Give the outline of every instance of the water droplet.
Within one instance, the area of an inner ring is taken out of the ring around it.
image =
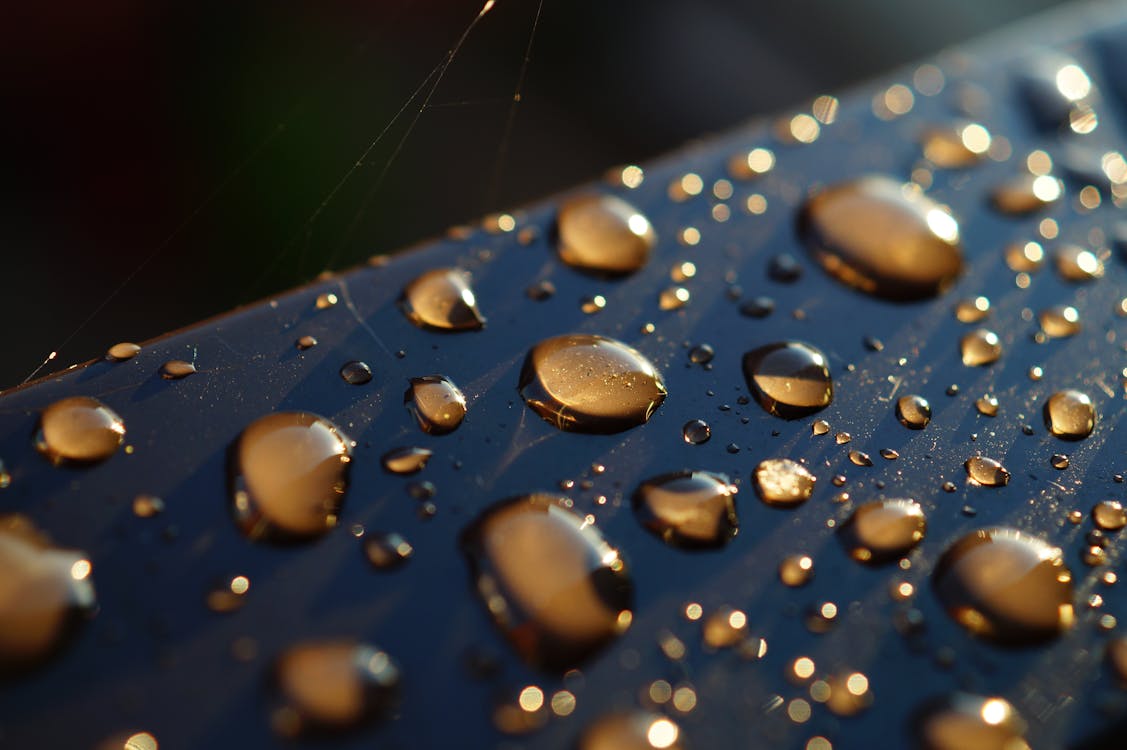
[[[689,303],[691,296],[689,290],[681,286],[674,286],[662,290],[659,295],[659,307],[661,310],[668,311],[680,309]]]
[[[636,711],[629,713],[617,713],[604,716],[589,726],[583,733],[578,746],[580,750],[681,750],[682,746],[679,740],[680,730],[677,724],[660,714],[640,711]]]
[[[525,401],[536,413],[561,430],[590,433],[616,433],[645,423],[664,400],[667,392],[663,380],[650,361],[634,349],[616,340],[589,334],[572,334],[547,339],[534,346],[525,360],[520,377],[519,389]]]
[[[141,350],[140,346],[134,343],[124,342],[113,345],[109,348],[106,354],[107,359],[117,362],[129,360],[136,356]]]
[[[983,158],[990,147],[991,135],[985,127],[976,123],[965,123],[955,127],[944,129],[933,129],[925,134],[923,142],[924,157],[938,168],[945,169],[956,169],[972,166]]]
[[[231,471],[231,487],[234,517],[242,532],[250,538],[282,542],[308,539],[322,535],[336,525],[347,484],[347,472],[350,461],[351,443],[333,423],[317,415],[305,412],[281,412],[267,415],[250,424],[241,434],[232,452]]]
[[[766,504],[776,507],[792,507],[803,503],[812,495],[817,478],[803,465],[793,460],[785,458],[773,458],[761,461],[754,470],[753,478],[756,491],[759,496]]]
[[[1071,58],[1061,53],[1042,51],[1022,62],[1020,84],[1031,113],[1037,125],[1045,131],[1061,130],[1073,120],[1078,112],[1090,111],[1089,98],[1094,92],[1094,86],[1085,70]]]
[[[448,434],[459,427],[467,412],[466,401],[462,392],[449,378],[439,375],[411,378],[411,384],[404,396],[404,403],[413,414],[422,430],[427,433],[437,435]]]
[[[890,448],[882,448],[879,452],[880,455],[887,460],[894,460],[898,459],[900,455],[898,451]]]
[[[1074,618],[1071,573],[1064,564],[1060,550],[1037,538],[1015,529],[993,528],[976,531],[959,540],[946,550],[937,565],[933,578],[937,594],[951,616],[971,632],[1006,643],[1043,641],[1056,636],[1072,626]]]
[[[354,385],[363,385],[368,383],[373,379],[373,374],[369,366],[365,362],[353,360],[345,363],[340,370],[340,375],[345,382]]]
[[[1118,678],[1121,683],[1127,684],[1127,636],[1119,636],[1108,642],[1106,649],[1106,658],[1114,670]]]
[[[250,581],[246,576],[238,575],[221,582],[207,594],[206,603],[209,609],[217,613],[230,613],[241,609],[245,602],[245,597],[250,588]]]
[[[1075,307],[1064,305],[1057,305],[1041,311],[1039,318],[1040,325],[1045,334],[1054,338],[1063,338],[1073,336],[1081,330],[1081,325],[1079,313]]]
[[[1065,245],[1057,249],[1055,256],[1056,268],[1060,277],[1068,281],[1079,282],[1089,281],[1103,277],[1105,271],[1103,262],[1096,253],[1076,245]]]
[[[531,285],[526,289],[526,295],[531,299],[535,301],[544,301],[551,298],[556,292],[555,286],[551,281],[543,280]]]
[[[850,462],[858,466],[869,467],[873,466],[871,458],[867,453],[857,450],[851,450],[848,455]]]
[[[814,561],[810,556],[803,554],[795,554],[787,557],[780,563],[778,573],[783,584],[789,587],[799,587],[804,585],[812,579],[814,574]]]
[[[758,147],[747,152],[734,155],[729,161],[729,171],[733,177],[741,179],[752,179],[760,176],[770,171],[775,165],[775,156],[769,149]]]
[[[479,330],[485,325],[485,319],[478,309],[475,295],[470,286],[468,274],[458,269],[450,268],[441,268],[429,271],[416,278],[405,287],[400,303],[405,316],[419,328],[441,331],[458,331]]]
[[[1010,478],[1010,473],[1001,463],[994,459],[981,456],[975,456],[968,459],[964,464],[968,477],[980,486],[997,487],[1007,485]]]
[[[1043,415],[1046,426],[1053,435],[1064,440],[1081,440],[1090,435],[1094,428],[1096,420],[1095,408],[1090,398],[1084,393],[1074,390],[1064,390],[1055,393],[1044,403]]]
[[[1048,174],[1037,175],[1031,174],[1022,174],[997,186],[992,193],[993,204],[998,211],[1010,215],[1024,215],[1040,211],[1058,200],[1063,193],[1063,186],[1060,180]]]
[[[868,677],[860,672],[842,672],[829,677],[827,681],[829,689],[829,694],[826,704],[831,713],[843,717],[854,716],[869,707],[873,701],[873,695]]]
[[[852,438],[851,434],[843,431],[839,432],[835,435],[835,444],[842,445],[851,442]]]
[[[918,430],[924,429],[930,421],[932,412],[929,402],[921,396],[915,395],[907,395],[898,399],[896,408],[899,421],[908,428]]]
[[[585,296],[580,300],[580,308],[583,313],[590,315],[600,312],[606,307],[607,303],[606,298],[602,295],[597,294]]]
[[[593,524],[564,507],[565,499],[545,494],[534,494],[505,500],[486,510],[462,535],[461,541],[485,608],[522,658],[532,665],[554,671],[571,669],[626,630],[632,619],[633,588],[624,562]]]
[[[295,346],[297,349],[302,351],[310,349],[314,347],[318,344],[318,340],[314,337],[310,335],[303,335],[295,341]]]
[[[1011,704],[999,697],[986,697],[962,693],[956,693],[928,706],[920,715],[916,727],[921,750],[1030,750],[1024,738],[1026,724]]]
[[[747,317],[760,318],[764,318],[770,315],[775,309],[775,302],[772,298],[760,296],[746,302],[740,306],[740,313]]]
[[[1013,243],[1005,249],[1005,259],[1008,266],[1012,271],[1030,273],[1038,271],[1044,262],[1044,250],[1038,242]]]
[[[800,279],[803,271],[802,267],[798,260],[792,255],[788,253],[781,253],[772,257],[768,266],[768,275],[770,279],[782,283],[792,283]]]
[[[316,298],[315,303],[316,309],[321,310],[335,306],[338,302],[337,296],[333,293],[322,293]]]
[[[91,565],[84,553],[56,548],[24,515],[2,515],[0,519],[0,567],[4,572],[0,579],[0,674],[24,671],[43,661],[62,647],[83,614],[93,608],[95,601],[94,589],[90,579]]]
[[[833,387],[825,355],[813,346],[802,342],[790,341],[766,345],[744,354],[743,371],[749,387],[760,404],[767,412],[786,419],[795,419],[817,412],[830,404],[833,396]]]
[[[135,496],[132,505],[133,514],[140,518],[151,518],[158,515],[164,511],[165,507],[164,501],[160,498],[152,495],[144,494]]]
[[[39,430],[36,437],[36,448],[53,463],[59,465],[68,463],[85,464],[103,461],[113,455],[124,440],[126,429],[123,420],[106,405],[91,397],[76,396],[62,399],[48,406],[41,414]]]
[[[708,344],[701,344],[692,348],[689,352],[689,360],[695,364],[707,364],[711,362],[715,355],[714,349]]]
[[[986,329],[978,329],[962,337],[960,344],[960,350],[963,363],[967,366],[985,366],[991,364],[999,359],[1002,353],[1002,346],[998,336],[993,332]]]
[[[1055,469],[1062,470],[1067,469],[1070,464],[1069,458],[1066,454],[1054,453],[1050,459],[1050,463]]]
[[[993,395],[989,394],[985,394],[975,401],[975,405],[978,412],[983,415],[989,417],[994,417],[998,414],[999,404],[998,399]]]
[[[883,298],[908,301],[936,296],[951,285],[962,269],[958,222],[942,206],[923,194],[906,188],[894,179],[884,176],[868,176],[827,188],[808,200],[799,218],[800,229],[814,256],[828,273],[846,285]]]
[[[198,372],[194,364],[183,360],[170,360],[162,365],[160,369],[161,377],[166,380],[178,380]]]
[[[974,298],[962,300],[955,305],[955,316],[958,321],[965,323],[975,323],[985,319],[989,313],[991,305],[989,299],[984,296],[979,296]]]
[[[840,537],[851,557],[861,562],[881,563],[903,557],[923,539],[926,528],[926,521],[922,508],[915,501],[908,499],[893,499],[868,502],[857,507],[841,528]]]
[[[633,206],[617,197],[605,195],[581,195],[568,200],[560,207],[557,224],[559,257],[568,265],[586,271],[610,275],[628,274],[636,271],[645,265],[656,241],[656,235],[648,219]]]
[[[729,606],[722,606],[709,615],[702,624],[703,639],[706,646],[713,649],[730,648],[740,644],[748,636],[748,624],[746,614]]]
[[[394,474],[406,475],[417,473],[423,469],[433,454],[431,450],[419,447],[404,447],[391,450],[382,456],[381,461],[385,470]]]
[[[830,430],[830,424],[825,420],[817,420],[811,424],[812,435],[817,436],[821,436],[827,434]]]
[[[365,537],[363,544],[364,553],[370,563],[379,570],[389,570],[397,568],[406,563],[413,553],[413,548],[399,533],[389,532],[385,533],[370,534]]]
[[[1118,531],[1127,526],[1127,511],[1119,501],[1110,500],[1101,502],[1093,506],[1091,513],[1093,521],[1100,529],[1107,531]]]
[[[738,520],[735,504],[736,487],[730,483],[726,476],[703,471],[685,471],[663,475],[647,480],[640,485],[633,497],[634,509],[642,525],[670,545],[685,548],[718,548],[727,544],[738,532]]]
[[[400,668],[387,653],[374,646],[347,640],[333,641],[311,641],[290,646],[278,658],[273,669],[277,687],[284,705],[274,716],[275,729],[282,734],[291,736],[308,732],[349,730],[391,712],[396,701],[400,675]]]
[[[682,430],[682,435],[685,442],[692,445],[698,445],[707,442],[711,437],[711,428],[707,423],[699,419],[694,419],[684,424]]]

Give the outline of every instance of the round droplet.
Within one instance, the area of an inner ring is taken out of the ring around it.
[[[1105,271],[1103,262],[1096,253],[1076,245],[1065,245],[1056,250],[1055,259],[1058,274],[1067,281],[1080,282],[1091,281],[1103,277]]]
[[[393,474],[407,475],[417,473],[423,469],[433,454],[431,450],[419,447],[404,447],[394,449],[384,454],[381,459],[384,469]]]
[[[581,195],[567,200],[559,210],[557,225],[559,257],[568,265],[586,271],[610,275],[620,275],[635,272],[646,264],[656,241],[656,236],[648,219],[634,207],[617,197],[605,195]]]
[[[345,382],[352,385],[363,385],[368,383],[372,380],[373,376],[371,369],[365,362],[353,360],[345,363],[340,370],[340,375]]]
[[[134,343],[124,342],[113,345],[109,349],[106,355],[107,359],[117,362],[129,360],[136,356],[141,350],[140,346]]]
[[[1010,478],[1010,473],[1001,463],[994,459],[981,456],[975,456],[968,459],[964,465],[969,478],[981,486],[996,487],[1007,485]]]
[[[1002,346],[998,336],[993,332],[986,329],[978,329],[962,337],[960,344],[960,350],[963,363],[967,366],[985,366],[991,364],[999,359],[1002,353]]]
[[[981,414],[988,417],[994,417],[998,414],[999,404],[998,400],[994,395],[986,394],[975,401],[976,410]]]
[[[365,556],[374,567],[380,570],[389,570],[397,568],[406,563],[413,553],[413,547],[397,532],[368,534],[364,537],[363,546]]]
[[[1014,243],[1008,246],[1005,251],[1005,259],[1009,268],[1016,272],[1032,273],[1040,269],[1044,260],[1044,249],[1039,243],[1031,241]]]
[[[736,487],[723,475],[702,471],[686,471],[664,475],[647,480],[640,485],[633,496],[634,510],[640,522],[650,531],[672,546],[684,548],[719,548],[728,543],[738,532],[738,520],[735,504]]]
[[[504,500],[483,512],[461,536],[462,547],[468,559],[483,604],[520,656],[532,666],[560,672],[573,668],[627,630],[632,619],[633,587],[624,562],[593,524],[565,507],[565,499],[541,493]]]
[[[1005,643],[1015,644],[1048,640],[1070,628],[1074,620],[1071,573],[1064,564],[1060,550],[1037,538],[1017,530],[1005,528],[993,528],[973,532],[954,543],[940,558],[933,577],[936,592],[950,615],[971,632]]]
[[[990,303],[988,298],[984,296],[978,296],[978,297],[962,300],[955,305],[955,316],[958,321],[965,323],[973,323],[981,321],[989,314],[990,308]]]
[[[925,707],[915,724],[921,750],[1030,750],[1025,738],[1026,724],[1011,704],[999,697],[987,697],[962,693],[956,693]]]
[[[390,712],[395,705],[400,677],[400,668],[387,653],[374,646],[347,640],[334,641],[311,641],[289,647],[278,658],[274,667],[274,673],[283,706],[275,715],[275,727],[281,734],[294,735],[308,732],[349,730]]]
[[[1050,175],[1022,174],[997,186],[992,193],[992,200],[996,209],[1002,213],[1010,215],[1024,215],[1040,211],[1058,200],[1063,193],[1063,186],[1060,180]]]
[[[1067,469],[1070,464],[1070,459],[1066,454],[1054,453],[1050,458],[1050,463],[1055,469],[1062,470]]]
[[[39,430],[36,437],[36,448],[55,465],[70,463],[82,464],[103,461],[113,455],[124,440],[126,429],[123,420],[106,405],[93,398],[81,396],[65,398],[50,405],[42,412]]]
[[[1095,408],[1090,398],[1084,393],[1074,390],[1064,390],[1055,393],[1044,403],[1043,415],[1046,426],[1053,435],[1059,438],[1072,441],[1084,439],[1092,433],[1096,420]]]
[[[465,397],[461,391],[449,378],[438,374],[410,379],[411,384],[404,396],[404,403],[414,415],[421,429],[425,432],[437,435],[447,434],[458,428],[465,417],[467,410]]]
[[[699,445],[709,441],[711,437],[711,428],[705,421],[698,419],[694,419],[684,424],[682,430],[682,436],[685,442],[691,445]]]
[[[803,267],[795,257],[788,253],[781,253],[771,258],[768,267],[768,275],[770,279],[783,283],[793,283],[802,277]]]
[[[828,273],[846,285],[882,298],[905,301],[937,296],[952,284],[963,268],[958,223],[941,205],[917,190],[910,189],[890,177],[877,175],[864,177],[830,187],[815,195],[806,202],[799,219],[800,230],[813,255]]]
[[[911,429],[920,430],[925,428],[930,421],[932,413],[929,402],[921,396],[915,395],[906,395],[897,400],[897,417],[903,425]]]
[[[310,349],[314,347],[318,344],[318,340],[314,337],[310,335],[306,335],[299,338],[295,341],[295,346],[297,349],[302,351]]]
[[[785,458],[773,458],[760,461],[753,473],[754,486],[758,495],[766,504],[776,507],[794,507],[804,502],[812,495],[817,478],[803,465],[793,460]]]
[[[851,463],[858,466],[865,467],[871,467],[873,464],[871,458],[867,453],[857,450],[853,450],[849,452],[848,457]]]
[[[1091,513],[1093,521],[1100,529],[1107,531],[1118,531],[1127,526],[1127,511],[1119,501],[1110,500],[1101,502],[1093,506]]]
[[[677,724],[660,714],[641,711],[636,711],[629,713],[617,713],[604,716],[593,723],[584,731],[578,744],[579,750],[681,750],[680,730]]]
[[[1081,325],[1079,313],[1075,307],[1064,305],[1058,305],[1042,310],[1038,318],[1043,332],[1047,335],[1054,338],[1063,338],[1073,336],[1081,330]]]
[[[547,421],[562,430],[589,433],[616,433],[645,423],[664,400],[667,392],[663,380],[650,361],[638,351],[616,340],[590,334],[572,334],[547,339],[535,345],[526,358],[520,375],[519,391],[529,407]]]
[[[923,539],[926,529],[926,521],[922,508],[915,501],[908,499],[893,499],[869,502],[858,506],[841,528],[840,537],[852,559],[867,563],[881,563],[903,557]]]
[[[825,355],[814,346],[801,342],[789,341],[766,345],[744,354],[743,371],[749,387],[759,403],[767,412],[786,419],[800,418],[819,411],[831,403],[833,396],[833,385]]]
[[[24,671],[42,662],[61,648],[84,614],[93,608],[96,599],[90,577],[91,565],[84,553],[56,548],[24,515],[0,516],[0,611],[0,675]]]
[[[788,587],[799,587],[804,585],[812,579],[814,574],[814,561],[809,555],[799,554],[786,557],[780,564],[778,572],[780,580]]]
[[[267,415],[255,421],[242,432],[232,453],[231,486],[234,518],[243,533],[251,538],[282,542],[309,539],[322,535],[337,524],[347,484],[347,472],[350,461],[351,443],[332,422],[313,414],[304,412],[283,412]]]
[[[196,373],[197,369],[193,363],[182,360],[171,360],[161,365],[160,372],[162,378],[168,380],[178,380],[189,376]]]
[[[474,293],[470,287],[468,274],[458,269],[450,268],[442,268],[429,271],[416,278],[405,287],[400,304],[407,319],[421,328],[439,331],[464,331],[481,329],[486,321],[478,309]]]

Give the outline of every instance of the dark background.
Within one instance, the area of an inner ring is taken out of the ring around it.
[[[19,3],[0,12],[0,258],[0,316],[6,331],[0,388],[21,382],[54,349],[60,353],[44,372],[94,357],[119,340],[140,341],[303,282],[326,268],[340,269],[497,209],[519,205],[599,175],[608,165],[646,160],[696,137],[864,79],[1048,6],[1055,0],[955,0],[943,3],[822,0],[798,3],[546,0],[504,159],[500,147],[538,0],[500,0],[469,37],[382,183],[377,179],[421,103],[418,99],[314,220],[309,220],[350,167],[455,42],[481,7],[477,0],[156,3],[149,0]]]

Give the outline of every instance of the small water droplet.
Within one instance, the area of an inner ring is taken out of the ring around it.
[[[114,454],[123,442],[126,431],[124,422],[112,409],[94,398],[82,396],[63,398],[42,411],[35,445],[39,451],[56,465],[71,463],[86,464],[104,461]]]
[[[923,153],[925,158],[940,169],[957,169],[972,166],[982,159],[990,148],[991,136],[986,128],[976,123],[964,123],[955,127],[929,130],[923,138]]]
[[[316,309],[321,310],[335,306],[338,302],[338,297],[333,293],[322,293],[316,298],[315,303]]]
[[[220,582],[207,594],[206,603],[209,609],[214,612],[224,614],[238,611],[245,603],[245,597],[250,588],[250,581],[246,576],[237,575]]]
[[[960,344],[960,350],[963,363],[967,366],[985,366],[991,364],[999,359],[1002,353],[1002,346],[998,336],[993,332],[986,329],[978,329],[962,337]]]
[[[412,323],[421,328],[439,331],[462,331],[479,330],[485,325],[485,319],[478,309],[475,295],[470,285],[469,274],[454,268],[439,268],[424,273],[405,286],[400,302],[403,313]]]
[[[907,395],[898,399],[896,408],[899,421],[908,428],[918,430],[924,429],[930,421],[932,412],[929,402],[919,395]]]
[[[563,262],[575,268],[600,274],[619,275],[633,273],[645,265],[656,241],[656,235],[648,219],[633,206],[617,197],[605,195],[581,195],[569,199],[560,207],[557,221],[558,253]]]
[[[789,587],[799,587],[804,585],[812,579],[814,574],[814,561],[809,555],[801,554],[787,556],[780,564],[778,574],[783,584]]]
[[[364,553],[369,562],[378,570],[389,570],[397,568],[406,563],[413,554],[413,547],[399,534],[394,532],[367,534],[363,542]]]
[[[868,563],[881,563],[903,557],[923,539],[926,529],[926,521],[922,508],[915,501],[908,499],[893,499],[868,502],[857,507],[840,530],[840,537],[852,559]]]
[[[685,442],[692,445],[698,445],[707,442],[711,437],[711,428],[707,423],[699,419],[694,419],[684,424],[682,430],[682,436]]]
[[[852,438],[851,434],[843,431],[839,432],[835,435],[835,444],[842,445],[851,442]]]
[[[1059,179],[1050,175],[1021,174],[995,187],[992,196],[993,206],[1002,213],[1010,215],[1025,215],[1039,211],[1057,201],[1063,193],[1063,185]]]
[[[318,344],[318,340],[314,337],[310,335],[303,335],[295,341],[295,346],[297,349],[302,351],[310,349],[314,347]]]
[[[999,409],[999,403],[997,398],[991,394],[985,394],[975,401],[975,405],[978,413],[988,417],[995,417]]]
[[[382,456],[381,461],[385,470],[394,474],[406,475],[417,473],[423,469],[433,454],[431,450],[419,447],[404,447],[391,450]]]
[[[773,458],[761,461],[754,470],[753,478],[756,491],[759,496],[766,504],[776,507],[792,507],[800,504],[809,499],[813,492],[817,478],[803,465],[793,460],[785,458]]]
[[[340,370],[340,375],[345,382],[352,385],[363,385],[368,383],[372,380],[373,374],[370,368],[365,362],[353,360],[345,363]]]
[[[740,313],[746,317],[759,318],[764,318],[770,315],[775,309],[775,301],[769,297],[760,296],[746,302],[740,306]]]
[[[1056,269],[1061,278],[1068,281],[1079,282],[1091,281],[1103,277],[1105,271],[1104,264],[1097,254],[1090,250],[1076,245],[1065,245],[1057,249],[1055,256]]]
[[[706,646],[713,649],[731,648],[740,644],[748,636],[748,625],[746,613],[728,606],[722,606],[713,611],[702,623],[703,640]]]
[[[347,472],[350,461],[351,443],[333,423],[317,415],[305,412],[281,412],[264,416],[252,423],[241,433],[232,453],[230,466],[233,515],[240,529],[248,538],[282,542],[310,539],[322,535],[336,525],[347,484]]]
[[[1063,470],[1068,468],[1070,464],[1069,458],[1066,454],[1054,453],[1049,460],[1052,467],[1058,470]]]
[[[984,296],[980,296],[962,300],[955,305],[955,316],[958,321],[965,323],[976,323],[986,318],[990,311],[991,306],[988,298]]]
[[[599,650],[628,628],[632,618],[633,587],[623,560],[591,523],[565,507],[565,499],[545,494],[534,494],[505,500],[484,511],[461,536],[462,547],[468,559],[483,604],[522,658],[533,666],[555,671],[566,671]]]
[[[160,371],[161,377],[166,380],[178,380],[189,376],[196,373],[197,370],[194,364],[183,360],[171,360],[166,362],[161,366]]]
[[[650,361],[636,350],[616,340],[589,334],[572,334],[547,339],[537,344],[526,357],[520,377],[519,390],[527,405],[547,421],[562,430],[605,434],[616,433],[645,423],[664,400],[667,392],[663,380]]]
[[[555,294],[556,290],[555,286],[551,281],[543,280],[530,285],[526,290],[526,296],[535,301],[544,301],[549,299]]]
[[[850,462],[857,466],[870,467],[873,465],[871,458],[867,453],[857,450],[851,450],[848,455]]]
[[[1073,336],[1081,330],[1081,325],[1079,313],[1075,307],[1064,305],[1055,305],[1040,312],[1039,319],[1041,329],[1049,336],[1055,338],[1063,338]]]
[[[921,750],[1028,750],[1029,746],[1024,737],[1027,725],[1011,704],[999,697],[987,697],[962,693],[955,693],[929,705],[920,714],[915,727]]]
[[[968,459],[964,464],[968,477],[980,486],[997,487],[1008,484],[1010,477],[1010,473],[1001,463],[994,459],[981,456],[975,456]]]
[[[1095,504],[1092,509],[1091,513],[1093,521],[1100,529],[1107,531],[1118,531],[1127,526],[1127,511],[1119,501],[1109,500]]]
[[[1014,529],[992,528],[976,531],[960,539],[945,551],[938,563],[932,578],[937,594],[951,616],[971,632],[1006,643],[1021,643],[1047,640],[1070,628],[1074,621],[1073,594],[1070,571],[1064,564],[1060,550],[1038,538]]]
[[[702,471],[687,471],[663,475],[647,480],[640,485],[633,497],[634,510],[642,525],[670,545],[683,548],[718,548],[727,544],[738,532],[738,520],[735,504],[736,487],[723,475]]]
[[[701,344],[692,348],[689,352],[689,360],[695,364],[708,364],[713,360],[715,353],[713,347],[708,344]]]
[[[616,713],[603,716],[585,729],[578,744],[579,750],[681,750],[680,729],[677,724],[660,714],[641,711],[635,711],[630,713]]]
[[[803,207],[799,220],[800,231],[815,258],[830,275],[847,285],[878,297],[908,301],[937,296],[951,285],[963,267],[958,223],[942,206],[919,191],[912,191],[888,176],[868,176],[830,187],[810,198]]]
[[[821,436],[827,434],[830,430],[830,424],[825,420],[817,420],[811,424],[812,435],[817,436]]]
[[[160,498],[152,495],[144,494],[140,494],[135,497],[132,504],[133,514],[140,518],[151,518],[158,515],[164,511],[165,507],[164,501]]]
[[[898,459],[900,455],[898,451],[890,448],[881,448],[879,453],[883,459],[890,460],[894,460]]]
[[[411,379],[411,384],[404,396],[404,403],[415,417],[421,429],[427,433],[437,435],[449,434],[460,426],[467,412],[466,400],[462,392],[449,378],[439,375],[431,375]]]
[[[781,253],[772,257],[768,266],[768,275],[770,279],[782,283],[794,283],[802,277],[803,267],[795,257],[788,253]]]
[[[743,367],[745,378],[756,399],[767,412],[786,419],[795,419],[817,412],[830,404],[833,396],[833,387],[825,355],[813,346],[802,342],[788,341],[763,346],[744,354]]]
[[[661,310],[668,311],[680,309],[689,303],[691,296],[689,290],[681,286],[674,286],[662,290],[659,295],[659,307]]]
[[[1009,268],[1016,272],[1032,273],[1040,269],[1044,260],[1044,250],[1038,242],[1029,241],[1024,243],[1020,242],[1014,243],[1008,246],[1005,251],[1005,259]]]
[[[117,362],[129,360],[136,356],[141,350],[140,346],[134,343],[126,342],[122,342],[114,345],[109,348],[105,357],[111,361]]]
[[[860,672],[850,672],[846,671],[830,676],[827,681],[829,689],[829,695],[825,705],[835,715],[844,717],[853,716],[868,708],[873,703],[873,695],[868,677]]]
[[[1084,439],[1090,435],[1094,428],[1096,420],[1095,408],[1090,398],[1084,393],[1074,390],[1064,390],[1055,393],[1044,403],[1043,415],[1046,426],[1053,435],[1059,438],[1072,441]]]

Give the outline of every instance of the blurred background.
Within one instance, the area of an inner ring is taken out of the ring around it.
[[[43,373],[101,355],[113,342],[144,340],[304,282],[324,269],[340,269],[439,233],[448,226],[528,202],[600,175],[610,165],[645,160],[697,137],[849,85],[1056,4],[1060,0],[948,0],[942,3],[816,0],[794,4],[731,0],[544,0],[518,105],[511,107],[540,0],[499,0],[468,36],[390,168],[388,162],[422,103],[418,97],[337,192],[334,188],[457,41],[481,8],[481,0],[321,0],[315,3],[209,0],[181,4],[149,0],[47,1],[0,8],[0,192],[0,318],[9,332],[0,366],[0,388],[19,384],[55,349],[59,353]]]

